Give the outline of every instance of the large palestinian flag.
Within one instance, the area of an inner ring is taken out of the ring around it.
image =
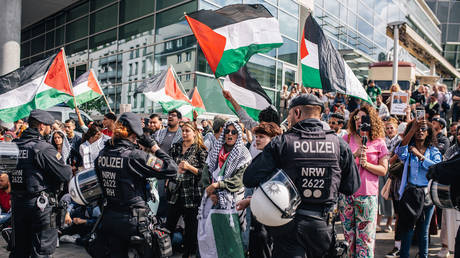
[[[258,122],[258,116],[261,110],[265,109],[271,105],[271,100],[257,80],[252,77],[249,73],[246,66],[243,66],[240,70],[225,77],[224,82],[224,89],[230,91],[231,95],[235,100],[248,114],[252,118]],[[228,107],[234,111],[233,107],[229,101],[227,101]]]
[[[263,5],[259,4],[252,5],[242,4],[229,5],[215,11],[209,10],[200,10],[185,16],[212,70],[215,74],[216,78],[238,71],[255,53],[265,53],[274,48],[280,47],[283,43],[279,28],[278,22]]]
[[[302,82],[305,87],[319,88],[326,92],[338,92],[359,98],[372,104],[371,100],[364,89],[361,84],[340,54],[334,47],[332,43],[325,36],[322,30],[311,14],[307,18],[304,29],[300,47]]]
[[[22,67],[10,73],[0,77],[0,120],[7,122],[14,122],[29,115],[31,110],[36,109],[46,109],[60,103],[65,102],[73,96],[66,63],[64,49],[46,59],[38,61],[26,67]]]
[[[198,114],[202,114],[207,111],[206,110],[205,106],[202,99],[197,87],[194,87],[189,93],[189,98],[191,101],[191,105],[192,105],[194,110],[197,111]]]
[[[98,98],[104,95],[103,94],[102,90],[97,80],[97,78],[93,70],[91,69],[77,78],[73,83],[73,91],[75,95],[75,98],[77,102],[77,106]],[[66,103],[71,107],[75,107],[74,99],[72,98]]]

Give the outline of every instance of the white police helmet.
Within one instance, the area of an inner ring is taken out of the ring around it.
[[[72,200],[81,205],[87,205],[94,201],[100,200],[103,196],[102,193],[102,189],[100,185],[96,174],[94,169],[89,169],[80,172],[73,177],[70,181],[68,187],[69,192]]]
[[[440,183],[435,180],[430,180],[429,185],[429,190],[432,201],[437,207],[442,208],[453,208],[459,210],[460,210],[460,206],[459,201],[460,201],[460,197],[455,194],[452,190],[452,186],[450,185],[445,185]]]
[[[258,221],[263,224],[269,226],[280,226],[286,224],[292,220],[296,209],[300,202],[300,198],[295,186],[288,176],[280,169],[267,181],[261,184],[255,191],[252,197],[250,207],[251,207],[251,211]]]

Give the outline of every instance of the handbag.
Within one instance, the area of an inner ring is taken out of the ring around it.
[[[388,178],[386,182],[381,191],[381,196],[386,200],[387,200],[391,199],[390,194],[391,190],[391,186],[392,180],[391,178]]]
[[[403,173],[404,167],[404,163],[398,159],[398,161],[392,164],[389,169],[389,173],[391,178],[401,178]]]

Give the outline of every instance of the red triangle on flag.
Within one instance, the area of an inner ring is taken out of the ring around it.
[[[305,39],[305,31],[304,29],[303,34],[301,39],[300,52],[300,58],[302,59],[306,57],[309,53],[306,46]]]
[[[186,18],[206,58],[213,72],[215,73],[224,51],[226,43],[226,38],[223,36],[213,31],[210,27],[186,15]]]
[[[92,70],[90,70],[90,72],[88,76],[88,84],[87,84],[89,88],[93,90],[95,92],[101,95],[103,95],[103,94],[99,86],[96,78]]]
[[[65,93],[73,96],[71,86],[69,82],[68,71],[66,67],[63,54],[63,49],[57,55],[53,61],[47,73],[44,83],[48,86]]]
[[[176,81],[172,72],[171,68],[168,68],[167,77],[166,75],[165,84],[165,94],[169,96],[176,100],[182,100],[190,103],[190,101],[180,89]]]
[[[205,107],[202,99],[198,91],[198,88],[196,87],[195,86],[191,101],[192,105],[192,106],[204,109],[205,111]]]

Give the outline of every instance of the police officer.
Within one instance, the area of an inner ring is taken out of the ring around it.
[[[288,116],[289,130],[284,134],[275,138],[266,146],[264,150],[248,167],[243,177],[243,182],[246,187],[256,187],[270,177],[276,169],[283,169],[295,185],[301,196],[301,203],[298,207],[293,221],[279,227],[269,227],[269,232],[274,240],[273,257],[323,257],[331,255],[334,246],[333,231],[331,223],[332,210],[336,203],[339,192],[348,195],[353,194],[360,186],[359,173],[353,158],[353,154],[347,144],[332,131],[325,131],[320,120],[324,105],[314,94],[304,94],[291,99]]]
[[[146,202],[149,195],[146,178],[154,177],[163,179],[176,176],[177,166],[171,158],[159,148],[152,138],[144,137],[139,116],[126,111],[116,122],[112,140],[108,142],[95,161],[95,170],[103,188],[103,193],[106,200],[101,222],[101,227],[97,233],[96,246],[96,257],[127,257],[130,248],[135,249],[141,257],[152,257],[149,226],[150,222],[147,216],[148,208]],[[137,137],[140,137],[139,144],[148,149],[150,153],[137,149],[135,144]]]
[[[10,173],[11,183],[14,245],[10,257],[49,257],[54,253],[57,243],[56,216],[54,212],[57,205],[56,201],[58,192],[63,185],[68,182],[72,174],[71,167],[65,164],[62,157],[53,146],[42,138],[49,135],[54,119],[48,112],[36,109],[31,112],[28,120],[29,128],[24,131],[19,139],[14,140],[19,150],[19,157],[17,170]]]

